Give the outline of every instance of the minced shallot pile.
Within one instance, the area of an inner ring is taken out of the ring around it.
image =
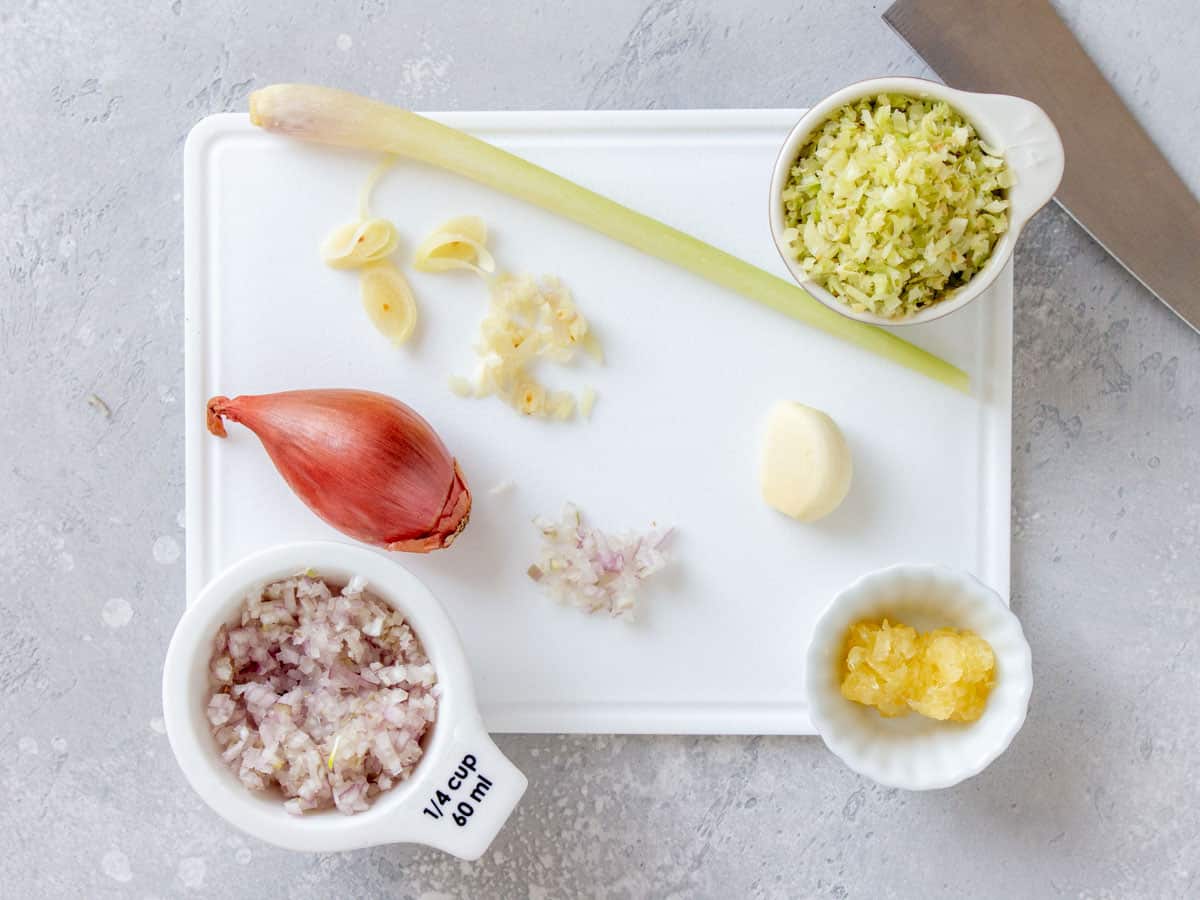
[[[559,522],[542,516],[535,519],[535,525],[542,533],[543,541],[538,561],[526,572],[559,602],[591,613],[601,611],[630,622],[636,620],[636,594],[642,582],[665,567],[670,562],[665,547],[674,530],[655,528],[644,534],[631,533],[609,534],[585,522],[578,508],[574,504],[566,503]]]
[[[291,813],[333,807],[348,815],[366,810],[375,796],[410,776],[422,754],[421,739],[435,719],[439,692],[434,671],[419,640],[399,612],[367,591],[365,580],[355,577],[337,594],[312,572],[266,585],[247,594],[239,622],[219,628],[210,664],[211,692],[206,711],[222,756],[246,787],[257,791],[277,787],[287,799],[283,806]]]

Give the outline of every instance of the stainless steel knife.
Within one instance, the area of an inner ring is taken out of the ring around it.
[[[1019,95],[1041,105],[1058,127],[1066,152],[1066,169],[1056,200],[1118,261],[1179,316],[1200,332],[1200,204],[1143,130],[1047,0],[898,0],[882,16],[947,83],[955,88]]]

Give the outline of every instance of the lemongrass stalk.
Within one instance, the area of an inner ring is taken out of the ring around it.
[[[318,86],[279,83],[252,93],[249,100],[251,122],[268,130],[310,141],[400,155],[451,171],[575,221],[805,323],[959,390],[968,390],[968,375],[949,363],[881,329],[844,317],[820,303],[798,286],[659,221],[639,213],[516,156],[469,135],[416,114],[351,93]]]

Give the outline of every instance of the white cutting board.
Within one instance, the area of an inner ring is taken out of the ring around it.
[[[453,547],[427,556],[395,555],[444,602],[462,634],[489,729],[504,732],[812,733],[802,696],[803,652],[812,621],[833,593],[866,571],[901,561],[945,563],[967,569],[1007,597],[1009,573],[1012,271],[980,300],[946,319],[900,332],[969,370],[974,394],[961,395],[569,222],[441,171],[402,161],[376,188],[373,213],[394,219],[404,239],[399,261],[442,219],[468,213],[485,217],[502,268],[561,275],[604,343],[608,364],[542,372],[553,387],[593,385],[599,395],[592,422],[549,423],[521,418],[494,398],[465,401],[447,389],[447,376],[472,372],[472,341],[485,304],[484,285],[470,274],[426,275],[408,271],[423,318],[411,346],[396,350],[374,331],[359,306],[357,277],[322,266],[316,247],[331,228],[355,216],[357,194],[376,159],[261,133],[243,115],[220,115],[196,125],[185,150],[187,389],[187,567],[189,599],[220,570],[250,551],[287,540],[340,537],[293,497],[251,432],[233,424],[225,442],[204,432],[207,397],[329,386],[385,391],[409,403],[432,422],[460,463],[475,497],[470,525]],[[773,157],[799,110],[447,113],[434,115],[786,277],[768,234],[767,192]],[[652,521],[677,526],[673,566],[647,583],[636,625],[556,606],[524,574],[540,543],[533,516],[556,513],[569,498],[603,529],[644,528]],[[843,506],[823,522],[805,525],[780,516],[759,500],[756,469],[761,426],[769,406],[784,398],[827,410],[841,424],[855,457],[855,485]],[[488,489],[509,479],[515,489],[494,497]]]

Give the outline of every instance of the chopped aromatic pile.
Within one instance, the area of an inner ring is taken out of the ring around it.
[[[583,522],[580,512],[572,503],[565,506],[559,522],[540,517],[534,521],[544,537],[539,561],[528,569],[528,574],[559,602],[591,613],[601,611],[633,621],[635,617],[637,589],[643,581],[666,566],[669,559],[663,547],[674,529],[654,529],[645,534],[626,533],[610,535]]]
[[[1015,181],[1001,154],[982,142],[970,123],[946,103],[895,94],[861,99],[836,111],[803,145],[783,191],[785,235],[806,274],[853,309],[899,319],[934,304],[965,283],[982,268],[1008,224],[1007,190]]]
[[[576,399],[569,391],[550,391],[541,385],[532,371],[542,359],[565,365],[575,360],[579,347],[602,362],[600,346],[582,314],[576,308],[570,292],[553,275],[538,279],[504,273],[490,277],[496,266],[486,246],[487,228],[481,217],[463,216],[446,221],[434,230],[417,249],[414,264],[417,269],[432,273],[468,268],[485,279],[489,287],[489,308],[481,324],[476,349],[481,361],[475,381],[455,374],[448,379],[451,391],[461,397],[496,395],[524,415],[568,421],[576,414]],[[585,389],[578,404],[585,418],[589,417],[595,398],[594,390]]]
[[[550,391],[535,378],[534,369],[541,360],[565,365],[574,361],[580,348],[598,361],[603,361],[600,346],[583,315],[577,308],[569,290],[555,277],[546,276],[539,281],[531,276],[502,273],[490,281],[490,300],[488,310],[481,324],[476,350],[482,359],[475,383],[461,377],[453,377],[450,382],[451,389],[461,396],[496,396],[521,413],[529,416],[566,420],[575,416],[576,398],[569,391]]]
[[[846,699],[876,708],[883,717],[906,716],[911,710],[933,719],[966,722],[976,721],[983,713],[996,676],[995,657],[990,645],[974,631],[940,628],[921,635],[908,625],[878,621],[864,620],[851,625],[846,636],[846,654],[841,693]]]
[[[337,594],[311,571],[247,593],[238,623],[220,626],[210,662],[210,693],[206,712],[222,757],[246,787],[255,790],[279,789],[290,813],[333,807],[348,815],[366,810],[377,795],[410,777],[422,755],[421,739],[436,718],[438,690],[435,673],[420,642],[400,613],[367,591],[364,579],[355,578]]]

